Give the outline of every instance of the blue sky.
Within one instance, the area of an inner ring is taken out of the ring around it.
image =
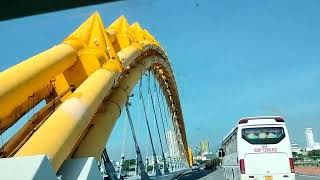
[[[193,147],[199,144],[199,140],[209,139],[212,148],[216,148],[225,134],[235,125],[239,118],[246,116],[279,114],[284,116],[290,131],[291,139],[304,146],[304,128],[310,127],[314,128],[315,138],[320,142],[320,128],[319,124],[320,116],[320,83],[320,50],[320,22],[319,1],[290,1],[286,0],[250,1],[216,1],[210,0],[170,1],[161,1],[133,0],[92,6],[0,22],[1,55],[0,72],[5,69],[60,42],[96,10],[100,12],[106,26],[121,15],[125,15],[130,23],[138,21],[144,28],[148,29],[165,48],[171,60],[178,84],[184,115],[189,144]],[[112,156],[116,156],[121,147],[119,142],[122,136],[122,124],[119,120],[108,145]]]

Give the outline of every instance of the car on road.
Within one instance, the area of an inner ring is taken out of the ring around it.
[[[192,171],[199,171],[200,169],[200,165],[198,164],[193,164],[192,167]]]

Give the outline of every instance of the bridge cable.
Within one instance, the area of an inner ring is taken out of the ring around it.
[[[122,152],[123,154],[125,150],[126,140],[126,136],[127,128],[126,124],[127,116],[123,117],[125,118],[123,124],[123,128],[124,132],[123,135],[122,148]]]
[[[140,120],[141,119],[140,117],[140,111],[141,101],[138,101],[137,112],[137,132],[136,134],[139,139]],[[136,157],[135,173],[137,176],[139,173],[139,168],[138,157]]]
[[[163,113],[164,113],[162,110],[160,103],[159,92],[157,91],[160,91],[160,86],[157,88],[156,82],[154,80],[154,86],[156,93],[158,104],[158,106],[160,114],[162,126],[165,139],[165,143],[167,148],[168,148],[168,143],[166,135],[166,132],[164,124],[164,117]]]
[[[101,160],[100,160],[102,164],[100,165],[104,167],[104,172],[106,172],[106,175],[107,173],[109,179],[112,180],[118,180],[117,174],[113,165],[110,159],[106,150],[106,148],[104,148],[104,149],[101,156]]]
[[[146,160],[147,174],[149,170],[148,171],[149,163],[149,156],[148,158],[149,154],[149,150],[148,144],[147,140],[145,146],[146,144]],[[150,100],[148,97],[147,102],[147,109],[148,115],[149,117],[150,104]],[[139,95],[139,100],[141,103],[141,99]],[[149,132],[147,131],[148,136],[149,134]],[[142,78],[142,75],[141,76]]]
[[[178,140],[177,136],[178,132],[176,127],[175,124],[174,116],[172,108],[169,106],[173,106],[170,103],[170,99],[165,99],[165,101],[167,101],[166,105],[164,106],[166,110],[165,116],[166,114],[166,119],[168,122],[170,118],[171,119],[171,123],[167,123],[171,126],[169,128],[170,130],[173,134],[173,146],[174,146],[179,149],[178,144]],[[181,155],[175,157],[171,157],[171,161],[172,169],[177,167],[178,157]],[[166,95],[162,94],[163,96],[161,97],[166,97],[164,96]],[[166,93],[164,92],[163,92],[162,93]],[[164,101],[163,102],[164,104]]]
[[[171,112],[169,105],[170,105],[168,102],[170,101],[165,100],[163,97],[165,97],[164,92],[162,92],[163,103],[164,104],[163,107],[165,108],[165,112],[167,123],[169,127],[167,127],[171,130],[173,130],[173,117],[172,119],[173,115],[172,117]],[[171,119],[171,123],[168,123],[169,121],[169,119]],[[164,103],[164,101],[168,101],[167,102],[167,103]]]
[[[167,111],[169,110],[165,107],[167,107],[164,102],[165,100],[164,101],[164,96],[163,91],[160,90],[160,86],[159,85],[159,90],[162,104],[164,115],[166,122],[167,129],[169,127],[168,118]]]
[[[139,96],[142,102],[144,113],[146,123],[148,131],[150,141],[152,149],[153,155],[154,164],[154,168],[156,173],[156,176],[158,176],[162,175],[161,170],[160,172],[159,166],[158,164],[155,150],[152,137],[150,127],[147,113],[145,105],[144,100],[142,93],[142,78],[140,79],[139,92]]]
[[[171,143],[172,143],[171,147],[175,149],[175,150],[178,149],[178,152],[176,152],[177,154],[173,157],[171,157],[171,168],[172,170],[177,168],[177,164],[179,155],[179,150],[177,138],[177,131],[174,125],[173,115],[172,115],[171,111],[170,111],[168,106],[166,106],[167,111],[167,115],[168,119],[170,118],[172,123],[170,123],[171,127],[170,125],[170,130],[172,133],[172,138],[173,138]]]
[[[164,115],[162,114],[166,112],[163,112],[160,104],[160,100],[159,96],[161,89],[159,84],[158,89],[157,86],[156,81],[154,81],[154,87],[155,89],[158,102],[158,106],[160,113],[161,120],[163,132],[164,133],[165,143],[169,153],[168,139],[167,141],[167,133],[165,129],[164,122]],[[170,153],[169,155],[169,159],[171,159],[170,157]]]
[[[150,84],[150,83],[148,83],[148,90],[151,100],[153,110],[154,114],[154,118],[156,123],[157,130],[160,143],[161,150],[162,152],[162,156],[164,163],[164,173],[169,173],[166,163],[166,161],[163,149],[161,137],[158,123],[158,118],[156,114],[155,105],[154,99],[151,91]],[[149,82],[150,82],[150,70],[149,72]]]
[[[129,109],[129,105],[130,105],[128,101],[125,105],[127,115],[130,126],[131,131],[135,145],[136,152],[139,166],[140,167],[141,175],[141,179],[144,180],[148,180],[150,179],[147,173],[146,173],[144,164],[142,158],[141,153],[137,140],[136,135],[132,121],[132,120]],[[129,100],[129,97],[128,98]]]
[[[168,115],[169,117],[168,103],[165,103],[164,92],[165,91],[161,90],[160,85],[159,86],[159,90],[162,104],[164,115],[164,117],[166,121],[166,128],[170,130],[171,128],[169,124],[169,120],[167,119],[169,119]],[[172,163],[173,157],[171,157],[170,150],[172,148],[169,149],[170,146],[169,145],[170,142],[167,141],[168,136],[167,138],[166,136],[166,141],[168,150],[169,158],[169,165],[171,166],[171,170],[173,170],[173,161]],[[167,132],[166,135],[167,137]],[[171,122],[170,124],[172,124]]]
[[[121,176],[122,172],[124,169],[123,170],[124,165],[125,155],[124,150],[125,152],[126,139],[127,125],[126,127],[127,116],[124,116],[123,129],[124,132],[123,133],[122,149],[121,154],[120,165],[118,178],[120,178],[118,179],[122,178]]]
[[[179,166],[178,165],[180,155],[180,151],[179,148],[180,150],[178,143],[179,143],[178,140],[178,135],[177,137],[178,132],[175,121],[174,114],[172,110],[169,106],[172,106],[168,103],[167,102],[167,106],[166,106],[168,118],[170,117],[172,124],[171,122],[171,126],[170,128],[174,134],[174,144],[176,148],[177,148],[179,152],[178,151],[178,156],[173,159],[172,162],[173,160],[173,165],[175,169]]]

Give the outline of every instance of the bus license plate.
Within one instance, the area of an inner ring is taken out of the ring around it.
[[[272,176],[265,176],[264,180],[272,180],[273,179]]]

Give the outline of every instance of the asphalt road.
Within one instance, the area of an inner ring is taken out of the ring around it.
[[[320,180],[320,176],[314,176],[300,175],[296,175],[296,180]]]
[[[210,170],[206,170],[194,171],[186,173],[177,180],[197,180],[195,179],[202,180],[226,180],[223,176],[222,169],[219,169],[214,171]],[[320,180],[320,176],[314,176],[300,175],[296,175],[296,180]]]
[[[205,170],[194,171],[186,173],[177,180],[194,180],[198,179],[203,180],[209,180],[213,179],[220,180],[225,180],[225,178],[223,176],[222,169],[219,169],[214,171],[210,170],[207,170],[203,169]]]

